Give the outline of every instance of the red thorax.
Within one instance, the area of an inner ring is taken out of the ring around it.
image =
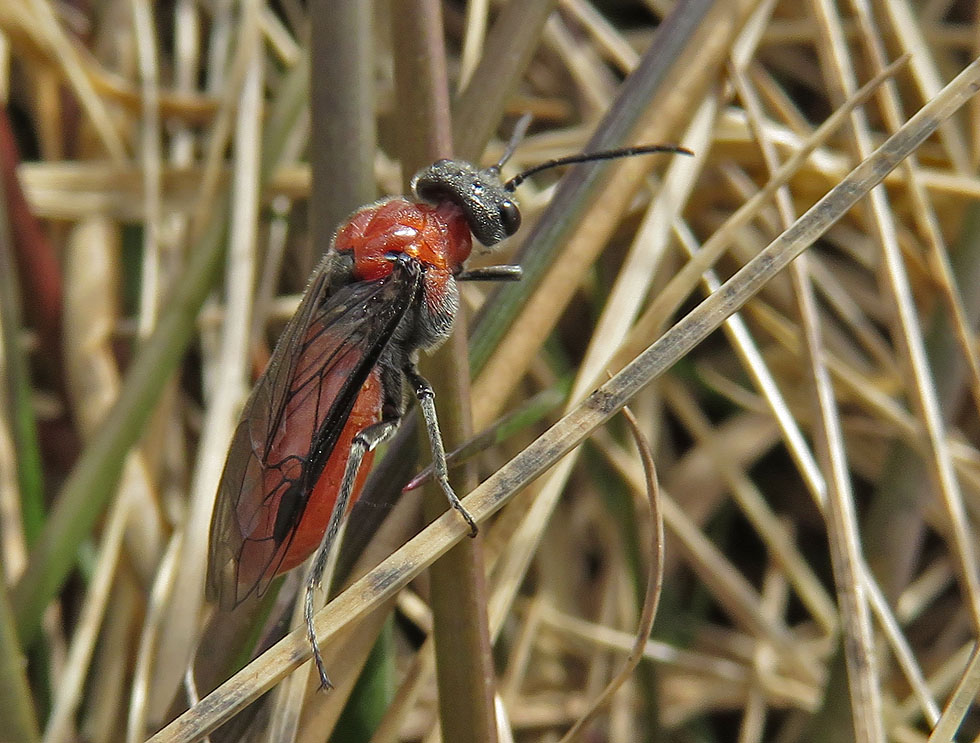
[[[367,206],[358,211],[336,234],[335,249],[341,252],[352,251],[354,255],[354,275],[357,280],[379,280],[392,272],[391,253],[405,253],[427,265],[427,277],[431,280],[447,279],[458,271],[471,252],[472,240],[470,229],[460,208],[447,201],[436,206],[408,201],[403,198],[394,198]]]

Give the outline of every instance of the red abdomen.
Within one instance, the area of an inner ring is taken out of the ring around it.
[[[277,574],[281,574],[301,564],[318,546],[323,536],[339,491],[354,436],[363,429],[379,420],[381,404],[380,383],[375,369],[362,390],[314,489]],[[350,507],[358,499],[372,463],[373,451],[364,455],[351,498]]]

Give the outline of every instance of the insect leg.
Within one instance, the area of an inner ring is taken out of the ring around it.
[[[446,456],[437,418],[434,400],[434,392],[430,384],[418,371],[413,362],[408,361],[403,369],[416,395],[424,419],[432,453],[434,477],[439,484],[453,508],[457,510],[470,527],[470,536],[475,537],[478,532],[477,524],[471,515],[462,504],[449,483]]]
[[[456,276],[456,281],[519,281],[522,277],[522,267],[515,265],[496,265],[470,269],[462,272]]]
[[[332,688],[319,650],[313,621],[315,589],[320,586],[327,567],[335,563],[334,548],[345,521],[347,507],[354,489],[359,468],[364,456],[386,440],[397,430],[401,417],[396,412],[379,422],[366,427],[356,435],[352,441],[341,484],[325,534],[317,551],[307,577],[304,599],[304,614],[308,637],[322,689]]]

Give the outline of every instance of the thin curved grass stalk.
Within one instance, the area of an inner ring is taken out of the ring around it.
[[[647,501],[643,516],[648,522],[642,525],[649,534],[649,548],[647,577],[640,616],[633,645],[622,666],[587,710],[563,736],[560,743],[568,743],[580,736],[587,726],[612,699],[614,695],[630,676],[644,656],[644,652],[655,619],[663,585],[664,569],[664,524],[659,501],[659,491],[653,454],[648,443],[631,411],[626,406],[623,411],[641,458],[645,479]]]

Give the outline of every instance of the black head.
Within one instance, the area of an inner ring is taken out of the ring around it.
[[[518,123],[510,141],[497,164],[481,170],[466,161],[442,159],[416,173],[411,182],[411,191],[419,200],[435,205],[449,201],[458,206],[463,212],[471,231],[480,243],[488,248],[514,234],[520,228],[521,216],[518,206],[509,195],[529,176],[559,166],[665,152],[691,155],[690,150],[673,145],[645,145],[578,154],[549,160],[524,171],[505,182],[501,181],[500,174],[502,166],[510,157],[530,124],[530,115],[525,115]]]
[[[461,160],[442,159],[419,171],[412,179],[411,188],[414,195],[422,201],[435,205],[447,201],[456,204],[463,212],[472,233],[482,245],[489,247],[514,234],[521,225],[521,213],[501,179],[499,167],[495,166],[479,170],[471,164]]]

